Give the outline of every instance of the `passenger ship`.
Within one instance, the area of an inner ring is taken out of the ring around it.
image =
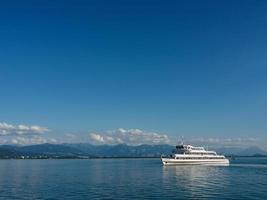
[[[177,144],[175,153],[171,154],[170,157],[167,157],[161,156],[161,158],[163,165],[183,165],[187,164],[192,165],[198,164],[205,165],[219,165],[228,166],[229,164],[229,160],[223,155],[219,155],[214,151],[209,151],[204,149],[204,147],[195,147],[191,145],[185,145],[181,144],[183,145],[178,145]]]

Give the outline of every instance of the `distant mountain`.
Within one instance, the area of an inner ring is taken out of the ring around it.
[[[170,145],[147,145],[131,146],[123,144],[117,145],[111,146],[113,145],[104,145],[96,146],[89,144],[84,143],[80,144],[65,144],[65,145],[76,148],[87,154],[92,156],[107,157],[158,157],[163,154],[168,155],[175,149],[175,147]],[[245,156],[263,155],[267,155],[267,151],[265,151],[258,147],[241,148],[235,147],[228,147],[226,148],[213,149],[218,153],[226,155]]]
[[[240,152],[239,151],[239,155],[248,156],[263,155],[267,155],[267,151],[265,151],[258,147],[254,146],[244,149]]]
[[[173,146],[167,145],[148,145],[130,146],[125,144],[113,145],[101,145],[97,146],[89,144],[83,143],[79,144],[65,144],[65,145],[78,149],[87,154],[92,156],[105,157],[158,157],[162,154],[170,154],[170,153],[174,148]]]
[[[257,156],[262,155],[267,155],[267,151],[265,151],[258,147],[252,146],[253,147],[243,148],[234,147],[222,148],[216,149],[217,153],[221,153],[225,155],[229,155],[242,156],[252,156],[259,155]]]
[[[61,157],[76,157],[85,155],[85,153],[78,149],[70,147],[65,145],[57,144],[41,144],[37,145],[22,146],[8,145],[4,145],[0,146],[0,158],[19,158],[23,157],[38,158],[50,158],[50,157],[54,158]]]
[[[0,146],[0,158],[19,158],[21,156],[19,152],[17,151],[15,146]]]
[[[84,155],[84,152],[76,148],[74,148],[70,146],[58,144],[38,144],[40,145],[23,146],[18,148],[18,151],[21,152],[28,154],[47,155]]]
[[[0,158],[82,158],[105,157],[158,157],[163,154],[168,155],[174,150],[175,146],[165,145],[148,145],[130,146],[125,144],[113,145],[98,145],[98,146],[85,143],[81,143],[79,144],[44,144],[24,146],[6,145],[0,146]],[[226,155],[245,156],[263,155],[267,155],[267,152],[263,150],[258,147],[250,147],[245,149],[239,148],[224,148],[214,149],[218,152]]]
[[[0,158],[18,158],[22,157],[37,158],[69,158],[92,157],[158,157],[162,154],[169,154],[175,147],[168,145],[147,145],[131,146],[123,144],[115,145],[93,145],[85,143],[78,144],[44,144],[24,146],[4,145],[0,146]]]
[[[215,149],[214,149],[218,154],[231,155],[240,155],[240,152],[244,149],[237,147],[223,147]]]

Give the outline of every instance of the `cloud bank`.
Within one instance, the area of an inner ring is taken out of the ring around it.
[[[13,137],[15,138],[11,139],[10,143],[16,145],[28,145],[41,144],[48,143],[55,144],[59,142],[55,139],[51,138],[46,138],[39,136],[27,137],[23,137],[17,136],[19,137]]]
[[[88,142],[95,145],[111,145],[122,144],[133,145],[133,146],[145,144],[153,145],[164,144],[175,145],[181,142],[177,139],[181,137],[179,135],[173,136],[165,134],[137,129],[130,129],[120,128],[115,130],[102,132],[101,133],[97,132],[85,133],[78,133],[52,134],[45,134],[52,131],[48,128],[37,125],[16,125],[0,122],[0,144],[6,144],[27,145],[49,143],[86,143]],[[265,140],[259,138],[249,137],[226,138],[196,137],[185,137],[183,142],[186,144],[191,144],[197,146],[208,146],[212,148],[215,147],[240,147],[259,146],[267,149],[267,145]]]
[[[44,133],[50,131],[48,128],[43,127],[35,125],[30,126],[26,125],[13,125],[5,123],[1,123],[0,121],[0,136],[8,136],[12,135],[13,136],[30,135],[34,135]]]
[[[253,146],[257,146],[262,142],[259,138],[249,137],[245,137],[243,138],[240,137],[236,138],[198,138],[188,139],[184,141],[187,143],[188,143],[205,146],[224,147],[244,147]],[[263,143],[262,145],[264,145]]]
[[[170,140],[168,136],[166,134],[162,134],[153,132],[149,132],[138,129],[125,129],[121,128],[112,131],[108,131],[104,133],[89,133],[90,143],[99,145],[102,144],[112,145],[119,144],[135,145],[148,144],[170,144]]]
[[[146,131],[138,129],[126,129],[120,128],[112,131],[108,131],[101,133],[96,133],[94,132],[89,134],[89,143],[97,145],[114,145],[119,144],[136,145],[147,144],[152,145],[163,144],[176,145],[182,142],[177,138],[182,138],[178,136],[170,136],[166,134],[151,132]],[[207,147],[208,146],[213,148],[224,147],[241,147],[260,146],[267,149],[267,143],[258,138],[250,137],[224,138],[200,137],[189,138],[184,138],[183,143],[185,144],[189,144],[197,146],[203,146]]]
[[[25,124],[18,125],[14,125],[3,122],[0,122],[0,144],[5,144],[26,145],[36,144],[49,143],[55,143],[58,141],[52,138],[46,138],[41,135],[50,131],[48,128],[36,125],[23,125]]]

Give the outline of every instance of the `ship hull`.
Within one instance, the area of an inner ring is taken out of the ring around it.
[[[163,165],[207,165],[224,166],[229,166],[229,160],[225,158],[226,159],[183,159],[165,158],[161,158]]]

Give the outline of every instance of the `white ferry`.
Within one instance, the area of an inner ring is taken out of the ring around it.
[[[229,164],[229,160],[223,155],[219,155],[214,151],[209,151],[204,149],[204,147],[195,147],[191,145],[185,145],[181,144],[183,145],[178,145],[177,144],[175,153],[172,154],[168,157],[161,156],[161,158],[163,165],[187,165],[185,164],[192,165],[198,164],[205,165],[219,165],[228,166]]]

